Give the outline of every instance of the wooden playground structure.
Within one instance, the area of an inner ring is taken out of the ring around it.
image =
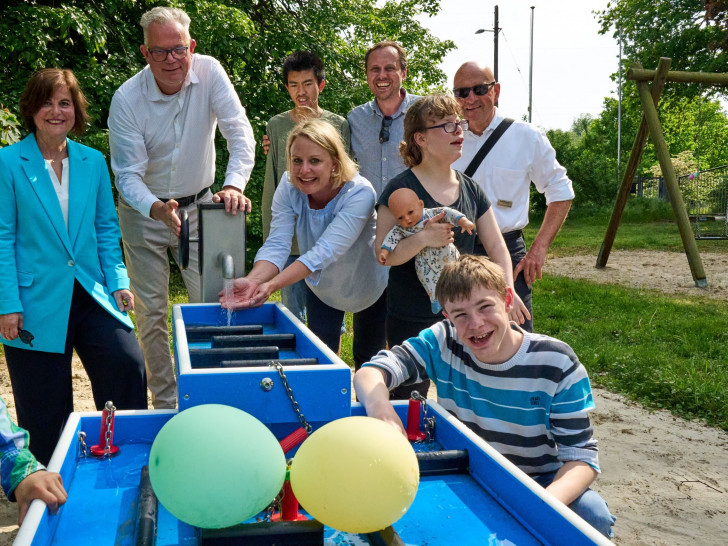
[[[638,166],[647,140],[648,132],[652,140],[665,182],[672,207],[695,285],[699,287],[708,287],[706,275],[691,226],[690,219],[679,187],[678,181],[666,143],[657,111],[659,99],[666,82],[695,83],[714,85],[728,85],[728,73],[718,73],[669,71],[671,59],[661,57],[656,70],[646,70],[637,62],[627,73],[627,79],[636,81],[643,111],[643,116],[631,151],[630,156],[617,196],[613,212],[596,263],[596,268],[604,268],[607,263]]]

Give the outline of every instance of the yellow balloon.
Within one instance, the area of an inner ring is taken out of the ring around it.
[[[293,460],[290,472],[291,487],[302,507],[323,524],[338,530],[351,533],[368,533],[383,529],[402,517],[414,501],[419,481],[419,468],[415,453],[408,441],[391,426],[377,419],[366,417],[348,417],[331,422],[316,431],[301,445]]]

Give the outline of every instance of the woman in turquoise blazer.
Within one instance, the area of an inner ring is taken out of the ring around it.
[[[31,134],[20,142],[0,150],[0,281],[0,330],[12,384],[19,424],[30,432],[30,449],[43,464],[47,464],[69,412],[73,411],[71,361],[75,348],[89,376],[97,409],[102,409],[108,399],[119,409],[147,408],[144,363],[127,311],[134,307],[120,248],[120,234],[107,167],[102,153],[67,139],[69,131],[81,133],[88,118],[85,98],[71,70],[44,69],[32,75],[21,98],[20,112]]]

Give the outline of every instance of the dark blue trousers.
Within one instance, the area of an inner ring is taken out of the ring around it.
[[[30,432],[30,450],[42,464],[47,465],[69,414],[73,411],[72,356],[75,349],[90,379],[96,410],[102,410],[106,401],[112,401],[117,409],[147,409],[146,377],[143,357],[133,330],[125,326],[106,311],[76,282],[73,293],[64,353],[54,353],[4,346],[19,425]],[[42,337],[43,331],[31,332],[37,337]]]
[[[368,308],[353,314],[353,355],[356,370],[385,347],[386,289],[378,300]],[[307,285],[306,292],[307,326],[316,335],[335,353],[339,351],[342,323],[344,312],[329,306],[320,300]]]

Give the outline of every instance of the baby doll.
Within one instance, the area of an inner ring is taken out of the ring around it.
[[[423,202],[414,191],[408,188],[400,188],[392,193],[388,201],[388,208],[393,215],[397,223],[387,235],[383,241],[378,260],[383,265],[387,265],[386,261],[389,254],[401,240],[422,230],[426,222],[442,212],[446,213],[443,220],[459,227],[471,234],[475,225],[461,213],[451,208],[441,207],[426,209]],[[415,257],[415,267],[418,278],[425,289],[431,301],[431,308],[433,313],[440,313],[441,307],[435,296],[435,288],[444,264],[458,259],[459,253],[456,247],[451,243],[442,247],[424,247]]]

